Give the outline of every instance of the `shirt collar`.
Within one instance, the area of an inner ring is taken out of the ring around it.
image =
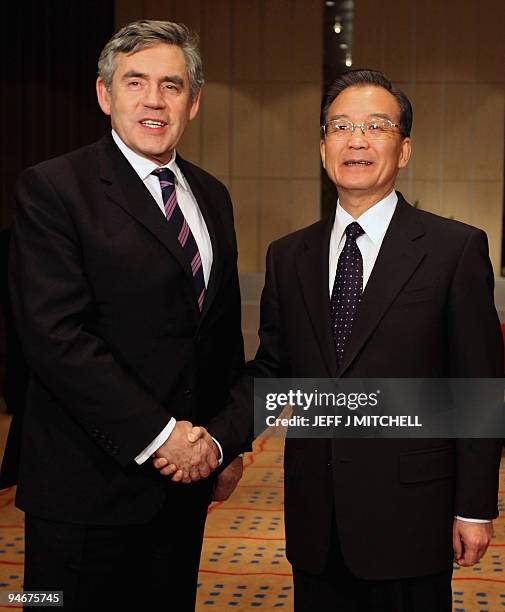
[[[169,168],[175,175],[177,184],[186,190],[188,189],[186,181],[176,162],[176,152],[174,151],[171,159],[167,164],[160,166],[154,162],[140,155],[128,147],[121,139],[114,129],[112,131],[112,137],[115,143],[131,165],[142,181],[145,181],[154,170],[158,168]]]
[[[396,207],[398,197],[394,189],[390,194],[367,210],[357,219],[355,219],[337,203],[334,227],[335,236],[337,245],[339,244],[347,226],[354,221],[358,222],[367,236],[371,239],[374,244],[378,243],[386,232]]]

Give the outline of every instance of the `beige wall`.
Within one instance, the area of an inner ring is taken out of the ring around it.
[[[318,113],[321,94],[323,0],[116,0],[116,26],[143,17],[179,20],[200,33],[206,76],[203,104],[199,117],[189,128],[180,147],[181,153],[219,177],[229,186],[234,200],[242,272],[263,271],[265,248],[272,239],[314,221],[319,215]],[[469,0],[382,0],[379,11],[376,0],[354,0],[353,67],[371,67],[383,70],[410,96],[414,107],[414,155],[408,168],[399,175],[398,187],[411,202],[417,201],[421,208],[477,225],[487,231],[496,274],[500,269],[503,206],[505,77],[505,0],[487,0],[479,5]]]
[[[322,19],[323,1],[317,0],[116,0],[116,23],[118,27],[138,18],[169,19],[182,22],[200,34],[206,81],[200,115],[189,128],[179,149],[182,154],[218,177],[229,187],[234,203],[239,249],[239,267],[241,272],[263,271],[266,248],[273,239],[312,222],[318,218],[320,209],[318,148],[322,61]]]
[[[473,0],[412,0],[405,2],[382,0],[379,12],[376,0],[355,0],[354,45],[354,67],[369,67],[384,70],[410,97],[414,110],[414,154],[408,168],[400,174],[399,188],[411,202],[418,201],[420,208],[476,225],[487,231],[495,274],[500,275],[503,205],[505,78],[505,4],[504,0],[487,0],[478,4]]]

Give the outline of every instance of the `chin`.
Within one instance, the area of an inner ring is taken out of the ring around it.
[[[169,147],[167,146],[160,146],[160,143],[143,143],[143,146],[139,147],[139,151],[141,151],[143,155],[148,155],[157,157],[165,155]]]
[[[348,182],[346,183],[344,182],[340,184],[341,188],[351,191],[352,190],[368,190],[372,188],[373,184],[368,183],[364,183],[356,181],[357,182]]]

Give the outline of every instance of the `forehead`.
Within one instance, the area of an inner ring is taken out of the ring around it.
[[[386,115],[395,121],[399,119],[400,109],[399,105],[396,99],[392,94],[382,87],[370,85],[360,85],[358,86],[351,86],[347,88],[334,99],[328,110],[328,118],[338,115],[345,115],[351,118],[353,117],[360,118],[375,114]]]
[[[186,60],[183,52],[179,46],[164,43],[160,43],[155,45],[141,49],[131,53],[119,53],[117,57],[115,74],[120,78],[127,71],[133,71],[151,76],[164,75],[177,75],[182,78],[187,77]]]

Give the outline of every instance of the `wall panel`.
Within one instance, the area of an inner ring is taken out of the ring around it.
[[[241,272],[261,272],[264,268],[265,251],[271,240],[316,220],[320,215],[318,130],[322,71],[322,22],[323,2],[318,0],[133,0],[116,0],[117,14],[122,26],[126,19],[159,18],[167,12],[166,18],[181,21],[199,33],[206,79],[199,116],[188,128],[178,148],[181,154],[223,180],[232,191],[239,248],[239,268]]]
[[[501,275],[500,257],[502,237],[503,213],[505,80],[505,38],[502,33],[505,20],[505,1],[493,0],[479,4],[471,0],[413,0],[407,3],[391,0],[385,0],[378,12],[376,0],[355,0],[353,67],[378,67],[395,80],[411,99],[414,107],[413,156],[408,169],[400,173],[399,184],[421,208],[482,227],[488,234],[495,273]]]

